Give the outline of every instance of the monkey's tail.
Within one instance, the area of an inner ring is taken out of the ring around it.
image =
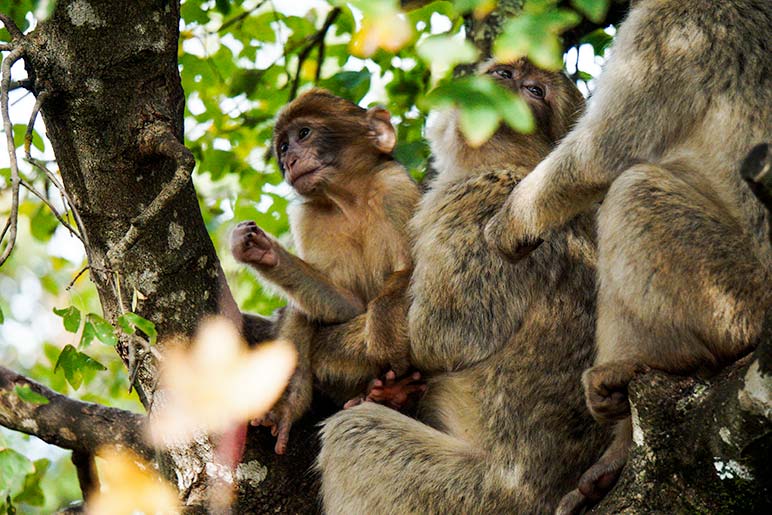
[[[362,513],[397,514],[420,513],[425,514],[482,513],[524,513],[530,505],[518,490],[518,471],[514,469],[497,469],[495,464],[499,462],[465,441],[437,430],[391,409],[372,403],[365,404],[340,412],[326,421],[321,432],[322,446],[317,465],[322,475],[321,495],[327,515]]]

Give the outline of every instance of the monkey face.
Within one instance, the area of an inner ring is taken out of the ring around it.
[[[295,100],[282,110],[275,127],[273,150],[286,181],[301,195],[306,197],[324,195],[333,186],[361,175],[371,173],[382,160],[389,159],[396,142],[396,136],[387,111],[378,107],[367,110],[323,90],[312,90]]]
[[[491,77],[502,86],[514,92],[524,99],[529,106],[534,116],[538,129],[554,141],[558,139],[565,130],[565,124],[559,123],[564,119],[571,116],[570,110],[566,112],[565,106],[584,105],[580,94],[563,73],[557,72],[549,72],[539,69],[526,60],[522,59],[508,63],[489,63],[483,66],[481,71]]]

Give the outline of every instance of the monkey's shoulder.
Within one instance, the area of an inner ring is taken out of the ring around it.
[[[445,183],[438,181],[431,188],[421,203],[421,209],[424,214],[423,218],[430,220],[434,223],[443,219],[454,224],[468,219],[478,224],[484,219],[491,217],[504,202],[512,190],[525,174],[526,170],[498,170],[458,179]]]

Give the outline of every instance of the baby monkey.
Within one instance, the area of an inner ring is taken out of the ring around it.
[[[251,221],[239,223],[231,236],[231,250],[237,260],[253,267],[264,280],[278,288],[289,299],[289,307],[279,324],[278,337],[291,340],[300,354],[297,369],[280,401],[260,422],[270,427],[277,438],[276,454],[285,453],[291,425],[310,407],[314,374],[337,401],[343,401],[371,378],[389,368],[404,373],[408,363],[408,338],[378,329],[377,313],[404,297],[412,265],[406,228],[419,199],[418,187],[402,166],[391,157],[397,138],[388,111],[379,107],[365,109],[323,90],[314,89],[297,98],[281,111],[275,126],[272,145],[284,178],[299,195],[300,201],[291,207],[288,214],[297,255],[293,255]],[[350,361],[313,350],[313,336],[321,325],[348,321],[358,316],[363,318],[359,334],[365,343],[356,350],[364,355]]]

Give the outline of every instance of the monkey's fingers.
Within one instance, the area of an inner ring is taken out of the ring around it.
[[[512,262],[518,262],[526,257],[544,242],[539,236],[518,235],[517,232],[510,222],[506,206],[496,214],[486,225],[484,232],[484,237],[489,247],[498,252]]]
[[[592,502],[577,489],[575,489],[564,496],[561,500],[555,512],[555,515],[577,515],[581,513],[584,508],[588,507]]]
[[[275,452],[277,455],[281,455],[285,454],[288,442],[290,430],[292,426],[292,420],[289,413],[285,413],[280,420],[278,425],[274,426],[276,430],[275,436],[277,437],[275,448]]]
[[[367,401],[367,397],[363,394],[353,398],[348,401],[344,404],[343,409],[349,409],[356,406],[361,404]]]

